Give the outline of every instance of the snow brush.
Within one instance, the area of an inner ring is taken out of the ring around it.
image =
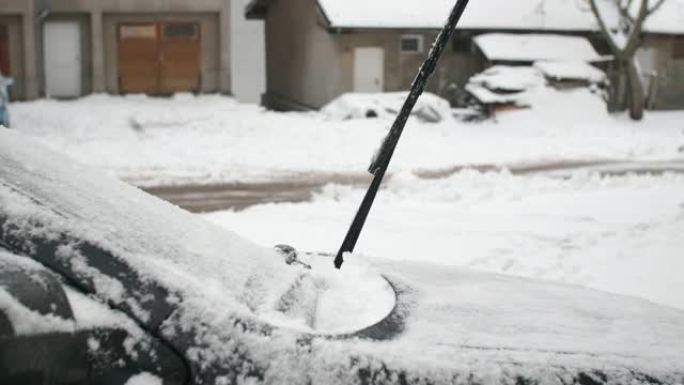
[[[427,82],[434,71],[439,60],[457,25],[467,5],[469,0],[458,0],[455,5],[445,25],[435,40],[427,58],[421,66],[418,73],[412,83],[410,92],[392,126],[375,156],[368,170],[374,177],[358,210],[334,261],[336,269],[340,269],[344,261],[344,254],[353,251],[364,225],[402,133],[408,119],[418,99],[423,92]]]

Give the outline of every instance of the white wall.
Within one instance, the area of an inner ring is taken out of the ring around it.
[[[231,37],[231,51],[232,91],[236,98],[242,102],[259,103],[262,94],[265,90],[265,54],[264,25],[262,21],[246,20],[244,16],[245,7],[250,0],[232,0],[231,17],[232,32]]]

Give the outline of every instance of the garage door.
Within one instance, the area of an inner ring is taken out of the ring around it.
[[[156,93],[158,89],[158,85],[159,69],[158,71],[159,59],[158,30],[157,25],[152,24],[148,25],[120,25],[118,54],[119,86],[122,93]]]
[[[200,90],[201,76],[201,48],[200,29],[198,23],[172,22],[165,23],[133,24],[123,24],[119,26],[119,41],[118,56],[119,80],[120,92],[127,93],[170,94],[176,92],[196,92]]]
[[[6,25],[0,23],[0,72],[6,75],[10,74],[9,46],[8,30]]]
[[[52,21],[44,23],[44,50],[45,92],[48,97],[62,97],[69,98],[81,96],[81,85],[82,75],[81,62],[81,30],[78,22],[72,21]]]

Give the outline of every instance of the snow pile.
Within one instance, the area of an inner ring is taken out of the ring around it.
[[[651,301],[684,309],[684,261],[681,257],[684,239],[684,175],[603,177],[590,173],[576,173],[565,179],[555,176],[514,176],[507,173],[483,173],[464,171],[445,179],[425,180],[406,174],[393,176],[379,195],[357,248],[360,253],[401,261],[407,260],[453,266],[465,266],[481,270],[571,283],[622,294],[635,295]],[[260,243],[271,244],[275,234],[297,244],[303,249],[331,251],[338,248],[350,219],[366,191],[361,188],[332,185],[323,190],[312,202],[295,204],[272,204],[256,206],[240,212],[223,212],[204,215],[213,222],[229,227],[239,227],[245,235]]]
[[[547,34],[522,34],[489,33],[475,36],[474,41],[489,61],[533,62],[543,60],[566,61],[583,61],[588,62],[601,60],[601,57],[587,39],[583,37]]]
[[[534,63],[534,67],[540,70],[547,78],[555,80],[576,80],[585,81],[589,83],[602,83],[607,80],[606,75],[603,71],[585,62],[579,61],[540,61]]]
[[[471,77],[465,89],[481,103],[487,105],[511,105],[517,107],[530,107],[533,111],[526,114],[531,118],[535,116],[542,121],[553,122],[570,122],[579,120],[575,112],[580,106],[587,119],[593,119],[595,124],[607,122],[608,115],[604,101],[598,89],[591,87],[579,86],[560,90],[550,86],[544,77],[543,70],[536,67],[496,65],[487,69],[481,73]],[[577,66],[560,64],[550,64],[550,70],[560,70],[572,75],[569,71],[578,70]],[[595,73],[584,70],[584,75],[595,77]],[[575,72],[576,77],[583,74]],[[520,118],[519,114],[514,119]]]
[[[301,276],[291,290],[280,298],[278,304],[270,309],[264,309],[260,313],[261,318],[272,324],[278,325],[302,332],[321,334],[341,334],[350,333],[378,323],[391,312],[395,304],[395,294],[388,282],[364,260],[350,256],[345,261],[344,268],[339,270],[334,267],[332,257],[315,254],[301,256],[303,262],[311,266],[311,270]]]
[[[162,385],[163,383],[162,379],[150,373],[143,372],[128,379],[124,385]]]
[[[497,65],[489,68],[479,74],[475,75],[469,79],[469,84],[482,86],[494,92],[508,93],[525,91],[531,88],[541,86],[545,84],[545,82],[539,71],[534,68],[525,66],[511,66]]]
[[[511,66],[497,65],[487,69],[481,73],[470,78],[465,88],[467,92],[474,96],[478,101],[484,104],[510,104],[520,107],[528,107],[531,105],[530,96],[527,91],[535,90],[544,87],[546,83],[544,78],[540,71],[532,67],[520,66]]]
[[[335,120],[319,113],[279,113],[264,111],[256,106],[239,104],[227,97],[206,95],[171,98],[123,97],[97,95],[73,101],[41,100],[10,105],[14,128],[56,151],[136,185],[216,184],[324,178],[328,176],[365,175],[369,158],[387,132],[390,120],[377,119]],[[447,120],[430,125],[410,118],[392,162],[392,171],[440,171],[468,165],[505,165],[513,163],[544,163],[550,161],[618,159],[670,159],[682,156],[684,141],[681,126],[683,112],[650,112],[643,122],[636,124],[618,116],[609,116],[601,99],[585,90],[567,91],[546,89],[533,101],[543,106],[531,111],[517,111],[499,115],[495,121],[467,124]]]
[[[325,333],[349,333],[377,323],[391,312],[395,304],[395,293],[385,279],[380,276],[378,271],[366,261],[355,256],[346,256],[344,267],[340,270],[334,268],[333,259],[312,255],[305,260],[312,265],[314,277],[324,283],[323,291],[318,299],[315,330]]]
[[[408,92],[396,92],[392,93],[347,93],[336,98],[320,110],[323,114],[335,120],[342,120],[372,118],[378,118],[384,120],[393,120],[399,113],[408,95]],[[421,95],[412,111],[411,116],[422,122],[433,123],[445,121],[452,121],[451,110],[449,102],[433,94],[425,92]]]
[[[545,86],[532,89],[525,93],[524,100],[531,107],[527,110],[515,111],[510,118],[511,123],[516,120],[522,124],[534,124],[535,119],[539,122],[553,122],[551,128],[556,128],[557,132],[548,134],[562,140],[562,136],[591,119],[592,123],[586,125],[587,130],[590,126],[597,130],[610,126],[612,117],[608,113],[605,101],[601,92],[593,88],[581,87],[566,89],[558,89],[549,86]],[[554,122],[564,121],[569,123],[567,127],[562,127]],[[603,136],[608,133],[609,129],[593,135]],[[580,138],[566,138],[572,141]],[[585,148],[585,154],[589,154],[589,150]],[[591,154],[583,159],[592,158]],[[558,159],[558,155],[550,157]]]

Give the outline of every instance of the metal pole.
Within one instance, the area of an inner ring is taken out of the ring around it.
[[[411,86],[409,94],[402,108],[383,143],[378,155],[371,165],[369,171],[374,177],[359,208],[334,261],[335,267],[339,269],[344,261],[343,257],[344,253],[353,251],[365,223],[367,217],[386,172],[397,144],[400,138],[406,123],[419,97],[423,92],[427,82],[434,71],[438,62],[454,31],[467,5],[469,0],[458,0],[452,10],[447,22],[437,37],[427,58],[421,67]]]

